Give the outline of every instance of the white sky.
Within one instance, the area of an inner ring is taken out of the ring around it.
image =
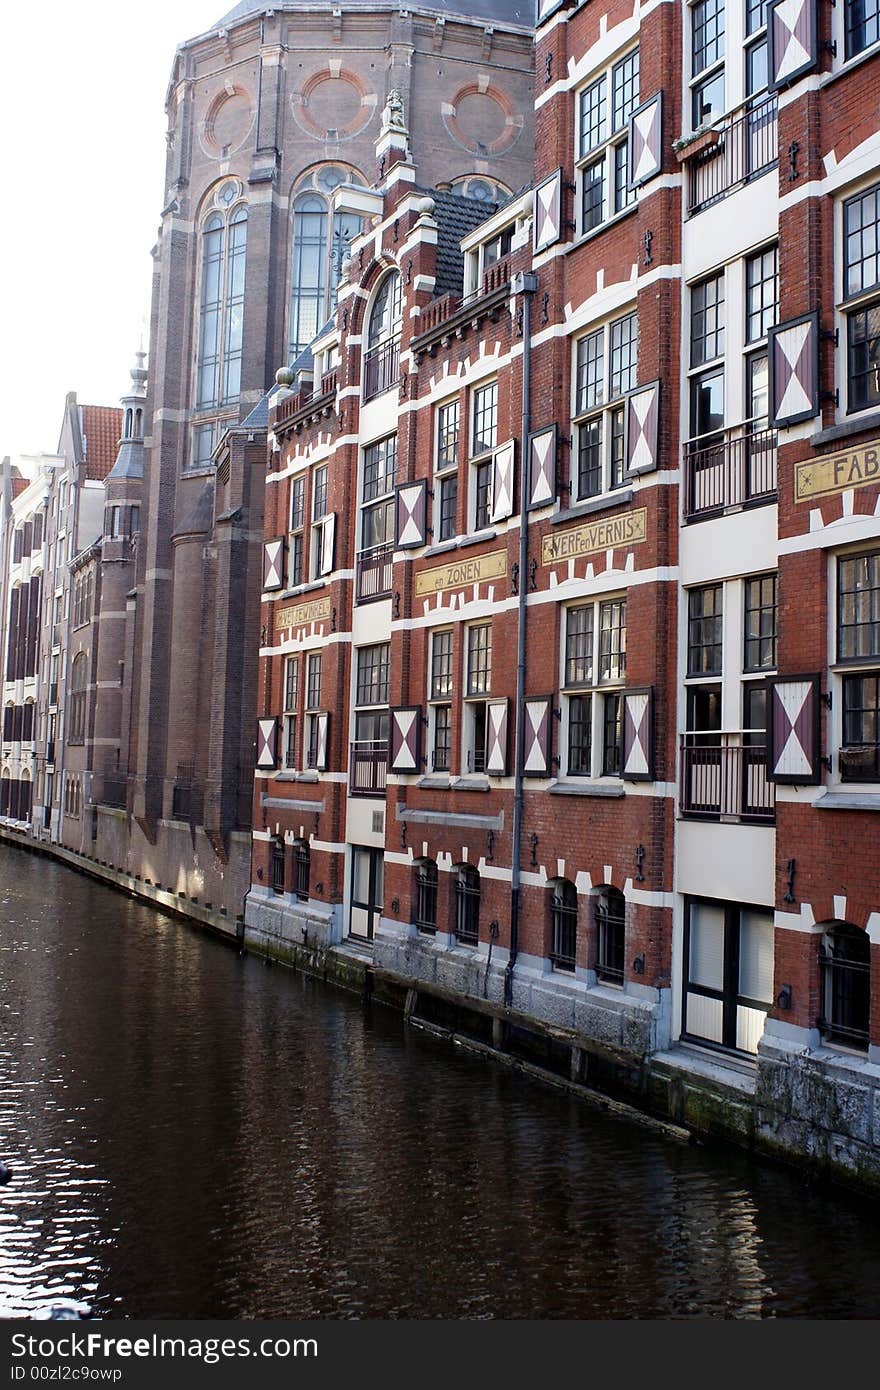
[[[234,5],[234,0],[86,0],[45,0],[33,5],[14,0],[4,7],[0,56],[0,131],[5,202],[0,227],[0,455],[56,450],[66,392],[74,390],[81,404],[116,405],[127,384],[142,330],[147,350],[152,257],[163,201],[166,121],[163,102],[177,43],[207,30]]]

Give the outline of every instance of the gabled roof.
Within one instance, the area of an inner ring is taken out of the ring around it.
[[[534,28],[536,15],[535,0],[424,0],[424,3],[414,3],[411,8],[416,11],[519,27]],[[225,28],[252,15],[258,15],[269,9],[305,8],[312,10],[323,8],[331,9],[338,6],[338,0],[300,0],[296,3],[287,4],[282,0],[272,6],[271,0],[239,0],[212,28]],[[387,0],[348,0],[347,9],[399,8],[398,4],[391,5]]]
[[[84,405],[80,406],[80,421],[87,479],[104,480],[110,472],[116,460],[117,450],[123,427],[123,413],[121,408]]]

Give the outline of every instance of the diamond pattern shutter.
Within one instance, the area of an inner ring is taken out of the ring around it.
[[[816,0],[778,0],[768,7],[769,85],[771,91],[786,86],[816,66],[818,57],[817,8]]]
[[[395,542],[398,549],[414,548],[426,545],[426,507],[427,485],[425,479],[396,486],[395,530]]]
[[[334,567],[335,531],[336,513],[330,513],[323,521],[321,533],[321,555],[320,576],[326,575],[331,573]]]
[[[531,697],[524,700],[524,756],[523,771],[526,776],[544,777],[550,774],[552,697]]]
[[[819,409],[818,314],[814,312],[776,327],[768,335],[770,366],[770,424],[775,427],[789,425],[815,417]]]
[[[658,463],[657,450],[660,382],[653,382],[633,392],[627,399],[627,469],[630,474],[639,475],[655,470]]]
[[[258,719],[257,753],[256,764],[257,768],[270,769],[275,768],[277,764],[277,720],[273,718]]]
[[[264,548],[264,575],[263,586],[265,590],[277,589],[283,586],[284,580],[284,559],[285,541],[282,537],[265,543]]]
[[[560,239],[562,230],[562,170],[559,169],[536,186],[534,198],[534,219],[533,244],[535,253],[542,251]]]
[[[624,693],[624,717],[622,771],[623,779],[632,781],[653,780],[653,755],[652,736],[653,714],[653,687],[640,689],[627,689]]]
[[[820,676],[816,674],[772,679],[769,683],[768,774],[771,781],[803,785],[819,784],[821,771],[820,742]]]
[[[629,127],[629,153],[630,187],[638,187],[660,173],[662,165],[662,92],[658,92],[632,112]]]
[[[405,707],[395,707],[391,708],[390,769],[394,773],[407,774],[418,773],[421,769],[421,742],[422,714],[421,705]]]
[[[315,716],[317,723],[317,740],[316,769],[323,771],[327,770],[329,751],[329,712],[320,712]]]
[[[486,773],[495,776],[504,776],[507,770],[508,718],[508,699],[487,701],[487,738]]]
[[[514,441],[510,440],[496,449],[493,456],[493,474],[491,522],[495,522],[508,518],[514,510],[513,499],[514,477]]]
[[[538,0],[537,15],[537,21],[538,25],[543,24],[564,2],[564,0]]]
[[[555,501],[557,493],[556,480],[556,425],[534,432],[530,437],[529,447],[528,510],[534,510]]]

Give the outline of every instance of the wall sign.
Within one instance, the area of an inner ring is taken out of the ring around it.
[[[542,564],[546,566],[565,560],[612,548],[643,543],[646,539],[647,508],[640,508],[609,519],[595,522],[545,537],[542,543]]]

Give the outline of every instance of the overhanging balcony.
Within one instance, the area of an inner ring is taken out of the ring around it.
[[[720,433],[687,441],[683,446],[684,498],[684,518],[688,521],[704,520],[728,512],[775,501],[777,492],[777,431],[746,424]]]
[[[775,168],[778,159],[777,96],[773,94],[749,102],[729,113],[685,146],[679,148],[678,159],[688,166],[687,189],[687,214],[691,216],[716,203],[751,181]]]
[[[400,344],[399,339],[394,339],[377,346],[366,353],[364,360],[364,386],[363,390],[364,400],[368,401],[397,385],[399,378],[399,366]]]
[[[731,742],[731,736],[717,735],[718,742],[695,744],[692,740],[708,736],[691,734],[682,736],[681,761],[680,809],[682,816],[709,820],[772,823],[775,818],[775,785],[768,779],[766,746]]]
[[[361,741],[352,743],[350,749],[349,794],[353,796],[385,796],[388,761],[388,745],[386,740],[380,741]]]
[[[392,565],[393,545],[390,542],[359,552],[356,558],[356,570],[355,593],[356,601],[360,603],[369,602],[390,596],[392,589]]]

